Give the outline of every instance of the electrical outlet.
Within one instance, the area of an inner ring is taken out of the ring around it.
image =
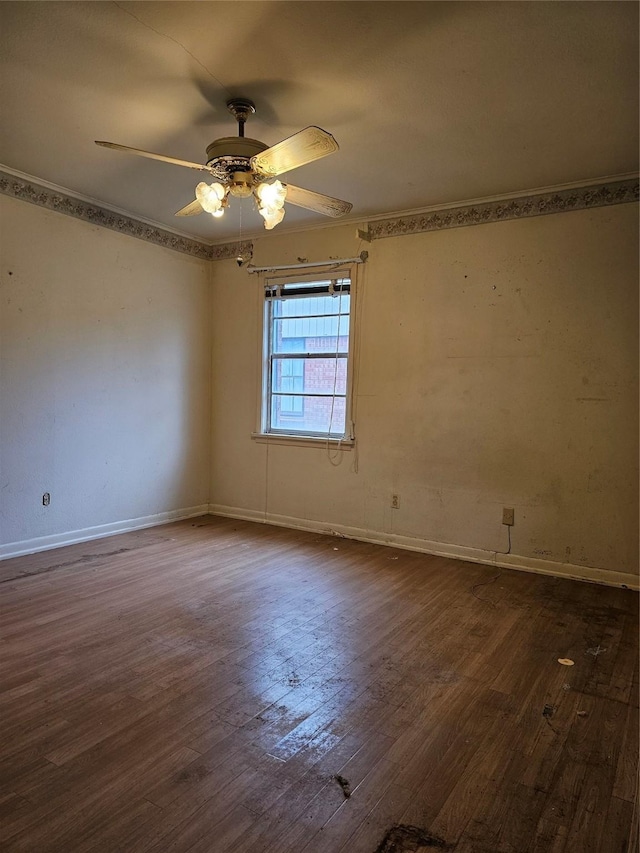
[[[399,495],[395,494],[392,494],[391,499],[391,508],[395,509],[399,509],[400,503]]]
[[[514,526],[514,508],[503,507],[502,524],[510,526]]]
[[[47,492],[43,494],[42,499],[42,503],[45,507],[50,505],[50,493]]]

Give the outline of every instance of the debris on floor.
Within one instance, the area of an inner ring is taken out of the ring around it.
[[[558,661],[561,665],[568,666],[572,666],[574,665],[574,661],[572,659],[564,658],[559,658]]]
[[[455,845],[449,844],[443,839],[415,826],[407,825],[396,825],[387,832],[375,853],[419,853],[424,850],[452,850]]]
[[[598,646],[592,648],[588,648],[586,652],[586,653],[595,657],[603,653],[608,649],[604,648],[603,648],[598,645]]]
[[[556,710],[556,706],[545,704],[544,709],[543,707],[542,715],[550,729],[556,734],[560,734],[560,732],[552,725],[551,720]]]
[[[586,717],[588,716],[588,712],[583,710],[578,710],[577,712],[577,716],[582,717]]]
[[[333,779],[338,783],[342,790],[345,798],[350,798],[352,792],[351,789],[350,783],[347,779],[340,775],[334,775]]]

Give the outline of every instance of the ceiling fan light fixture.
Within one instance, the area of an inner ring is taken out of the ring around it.
[[[215,215],[222,209],[226,191],[222,184],[216,183],[209,185],[204,182],[200,182],[196,187],[195,194],[197,199],[204,211]]]
[[[278,180],[269,183],[265,182],[259,184],[256,189],[256,193],[261,207],[276,209],[280,209],[284,203],[286,198],[287,188]]]
[[[220,208],[211,214],[215,218],[221,218],[228,206],[229,200],[229,193],[228,188],[223,188],[225,193],[222,199]]]
[[[260,208],[259,213],[263,216],[266,230],[271,230],[283,220],[285,213],[284,208],[280,208],[276,210],[268,208]]]
[[[253,193],[253,177],[251,172],[236,172],[232,174],[229,190],[230,194],[237,198],[247,198]]]
[[[284,205],[287,192],[287,188],[280,181],[276,180],[272,182],[263,182],[258,185],[255,190],[255,194],[258,204],[259,213],[262,215],[265,221],[265,229],[270,230],[280,223],[284,217]]]

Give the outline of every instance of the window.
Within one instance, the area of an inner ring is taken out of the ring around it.
[[[264,351],[261,434],[268,434],[346,439],[350,437],[349,415],[351,276],[343,270],[338,278],[305,277],[284,281],[267,280],[265,290]]]

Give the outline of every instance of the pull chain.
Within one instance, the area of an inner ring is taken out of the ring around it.
[[[239,236],[236,260],[238,266],[242,267],[246,259],[242,244],[242,199],[239,199]]]

